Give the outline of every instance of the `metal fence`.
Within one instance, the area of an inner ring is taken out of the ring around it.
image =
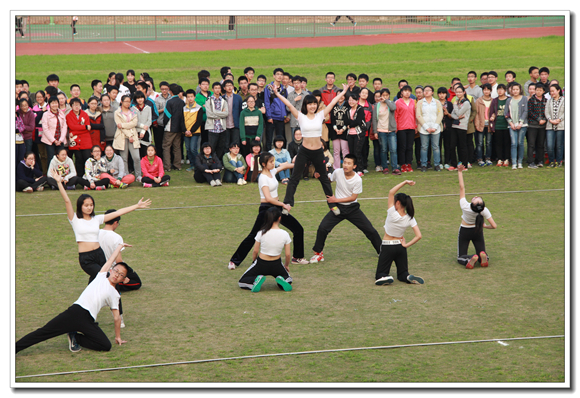
[[[337,20],[335,16],[279,16],[273,15],[251,16],[106,16],[102,15],[86,16],[78,16],[78,20],[73,26],[73,16],[35,16],[16,16],[16,43],[122,41],[235,39],[250,38],[307,37],[409,33],[479,30],[513,28],[544,27],[564,26],[565,20],[564,16],[428,16],[421,15],[409,16],[343,16]]]

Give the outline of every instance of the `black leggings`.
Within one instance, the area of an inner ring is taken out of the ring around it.
[[[469,243],[472,242],[475,247],[476,254],[479,256],[479,261],[481,264],[481,258],[480,253],[482,252],[486,253],[487,258],[489,259],[489,255],[487,255],[485,247],[485,243],[484,239],[483,230],[478,233],[475,232],[475,228],[466,228],[461,225],[459,229],[458,240],[458,249],[457,260],[459,264],[466,266],[470,260],[474,256],[468,254]]]
[[[40,186],[42,186],[48,182],[46,176],[43,176],[33,183],[32,184],[24,180],[19,179],[16,183],[16,191],[18,192],[22,191],[26,188],[28,187],[32,187],[34,191],[37,191]]]
[[[158,183],[155,182],[152,178],[143,176],[141,182],[150,184],[154,187],[158,187],[162,184],[170,180],[170,176],[166,174],[161,177],[161,181]]]
[[[511,160],[511,141],[509,131],[508,129],[496,129],[494,133],[493,141],[495,145],[497,159],[502,161],[507,160]]]
[[[413,156],[413,149],[415,130],[413,129],[407,129],[405,130],[398,130],[396,134],[397,136],[397,149],[398,161],[399,165],[407,164],[411,164]]]
[[[400,281],[409,283],[406,277],[409,275],[408,268],[407,249],[400,244],[382,244],[381,246],[375,279],[378,279],[387,276],[389,276],[392,263],[395,262],[397,269],[397,279]]]
[[[66,190],[66,187],[75,187],[76,189],[76,185],[79,184],[77,180],[81,177],[75,176],[69,178],[68,182],[65,183],[63,180],[63,185]],[[58,185],[56,181],[51,177],[47,177],[47,181],[48,185],[57,189],[58,189]]]
[[[347,135],[347,140],[349,148],[349,153],[355,155],[357,159],[357,162],[355,166],[355,172],[362,172],[367,166],[366,161],[363,154],[364,145],[365,141],[365,137],[363,133],[359,134],[353,134]]]
[[[266,211],[272,207],[277,207],[281,210],[283,208],[267,203],[260,203],[259,212],[251,231],[247,236],[240,244],[230,260],[238,267],[252,249],[255,243],[255,238],[257,234],[263,226]],[[300,223],[290,214],[286,215],[282,214],[281,219],[281,224],[293,233],[293,257],[298,258],[304,258],[304,230]]]
[[[285,281],[291,284],[293,280],[283,265],[281,258],[279,259],[269,261],[261,259],[259,256],[251,265],[242,276],[238,283],[240,288],[250,290],[252,287],[255,280],[258,275],[270,275],[274,277],[280,276],[285,279]],[[283,290],[282,286],[278,283],[278,287]]]
[[[108,187],[110,182],[109,178],[105,178],[94,181],[95,187],[103,186],[107,188]],[[85,187],[90,188],[91,183],[90,182],[90,181],[84,178],[77,178],[76,183]]]
[[[299,151],[294,162],[294,168],[290,179],[288,183],[284,200],[284,203],[294,207],[294,195],[298,185],[302,177],[304,169],[308,161],[311,161],[319,175],[319,180],[322,185],[323,190],[326,196],[333,196],[333,192],[324,161],[324,151],[322,147],[316,150],[311,150],[302,146]],[[333,204],[328,203],[329,208],[333,208]]]
[[[451,128],[450,145],[450,159],[452,167],[457,167],[458,161],[461,161],[464,167],[467,167],[468,160],[467,138],[467,134],[466,130],[455,128]],[[456,151],[457,151],[458,160],[456,156]]]
[[[89,312],[78,304],[74,304],[50,321],[44,326],[28,334],[16,342],[16,353],[31,346],[41,342],[69,332],[79,332],[76,337],[77,342],[80,346],[97,351],[109,351],[112,345],[108,337],[99,327]]]

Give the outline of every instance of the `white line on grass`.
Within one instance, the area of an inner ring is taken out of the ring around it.
[[[148,54],[149,52],[134,46],[125,42],[124,43],[124,44],[136,49],[143,52],[144,53]]]
[[[444,345],[493,342],[498,342],[520,340],[543,339],[562,338],[566,335],[556,335],[554,336],[522,337],[499,339],[476,340],[445,342],[425,343],[385,346],[349,348],[341,349],[321,350],[297,352],[268,354],[254,355],[236,357],[220,358],[200,360],[175,362],[164,363],[121,367],[72,371],[31,375],[18,376],[14,377],[17,379],[74,374],[109,371],[156,367],[214,362],[233,360],[249,359],[271,357],[302,355],[355,351],[418,347]]]
[[[210,205],[188,206],[158,208],[142,209],[138,209],[138,211],[167,210],[188,209],[221,207],[244,206],[254,206],[258,203],[244,203],[240,204],[226,204]],[[515,191],[481,192],[470,193],[466,193],[466,195],[478,195],[501,194],[528,193],[539,192],[565,191],[563,188],[559,189],[531,190]],[[27,214],[15,215],[15,217],[32,217],[43,216],[66,215],[66,213],[47,213],[43,214]],[[426,198],[437,197],[458,196],[458,194],[455,193],[451,194],[423,195],[413,195],[413,198]],[[324,200],[313,200],[309,201],[297,201],[294,203],[312,203],[327,202]],[[376,198],[360,198],[357,200],[385,200],[389,197],[378,197]]]

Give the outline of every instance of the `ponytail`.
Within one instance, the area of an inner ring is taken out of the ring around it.
[[[263,236],[266,233],[272,228],[273,224],[279,220],[281,216],[282,215],[281,210],[276,207],[271,207],[266,211],[264,225],[263,223],[261,230]]]
[[[412,199],[410,196],[403,193],[397,193],[394,198],[396,203],[398,200],[402,206],[405,207],[406,212],[409,217],[412,218],[414,217],[414,208]]]
[[[475,222],[475,233],[479,234],[483,231],[484,219],[484,218],[481,214],[481,212],[485,209],[485,205],[482,199],[481,203],[476,203],[478,204],[471,203],[470,207],[471,207],[472,212],[473,210],[477,214]]]
[[[270,159],[271,158],[275,156],[269,152],[265,151],[266,152],[262,152],[259,156],[259,162],[262,167],[262,169],[266,169],[266,165]]]

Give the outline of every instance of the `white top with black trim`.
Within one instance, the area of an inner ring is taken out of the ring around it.
[[[114,286],[112,286],[107,278],[107,272],[100,272],[90,284],[85,289],[81,295],[75,303],[88,311],[96,322],[97,316],[101,308],[105,306],[109,306],[111,310],[118,310],[120,295],[117,291]]]
[[[260,242],[260,253],[270,256],[277,256],[281,255],[285,245],[291,243],[291,239],[287,231],[280,229],[270,229],[264,234],[262,234],[262,231],[259,231],[255,238],[256,242]]]
[[[462,218],[464,222],[470,225],[462,225],[462,227],[470,228],[474,228],[476,219],[478,213],[474,212],[471,208],[471,204],[463,197],[460,201],[460,206],[463,213]],[[481,215],[485,218],[483,219],[488,219],[492,217],[492,215],[487,207],[482,210]]]
[[[384,227],[385,231],[389,236],[396,237],[402,237],[408,227],[412,228],[418,225],[415,219],[406,214],[402,216],[398,213],[394,205],[388,209],[387,216]]]
[[[261,199],[266,199],[264,193],[262,189],[265,185],[269,188],[270,194],[273,199],[278,197],[277,189],[279,184],[276,178],[277,169],[273,169],[269,171],[273,177],[268,177],[263,173],[259,174],[258,180],[260,195]]]
[[[83,219],[79,219],[75,213],[72,220],[69,220],[75,234],[76,242],[98,242],[99,226],[104,223],[104,215],[97,215],[88,220]]]

